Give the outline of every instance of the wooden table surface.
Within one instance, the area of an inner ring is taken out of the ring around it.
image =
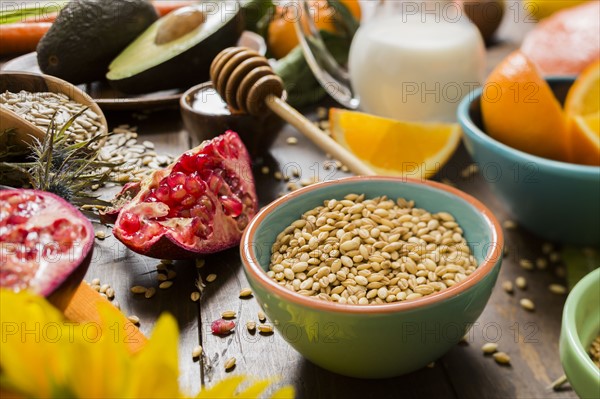
[[[110,236],[102,241],[96,240],[95,256],[85,279],[99,278],[113,287],[123,312],[141,318],[141,331],[148,335],[161,312],[170,312],[177,318],[180,330],[180,353],[181,385],[190,392],[198,392],[202,385],[211,386],[228,375],[247,374],[259,377],[281,376],[281,384],[293,384],[299,398],[575,398],[575,394],[568,386],[558,393],[549,388],[550,383],[563,374],[558,351],[561,315],[565,296],[551,294],[547,288],[550,283],[562,283],[560,262],[551,262],[542,251],[543,241],[518,228],[505,230],[508,253],[503,263],[498,283],[485,310],[468,335],[467,343],[459,344],[429,367],[398,378],[379,380],[363,380],[339,376],[313,365],[288,345],[278,333],[268,336],[250,335],[244,327],[246,320],[257,320],[258,304],[255,299],[242,300],[237,297],[240,289],[249,285],[244,275],[238,248],[206,257],[206,267],[197,270],[192,262],[178,261],[174,266],[177,276],[171,289],[161,290],[150,300],[130,293],[130,286],[157,286],[156,260],[134,254],[110,235],[110,229],[96,224],[97,229],[105,229]],[[290,126],[284,126],[272,146],[254,158],[254,170],[261,207],[286,191],[285,183],[275,181],[271,172],[297,166],[302,172],[303,178],[311,178],[318,170],[321,180],[347,176],[339,171],[331,172],[324,169],[327,157]],[[129,112],[111,112],[106,115],[112,128],[123,123],[137,126],[141,139],[153,141],[159,152],[177,155],[190,147],[190,136],[183,127],[177,108],[150,112],[144,120]],[[503,205],[491,192],[480,173],[462,177],[462,171],[473,162],[462,146],[435,179],[450,182],[486,204],[501,222],[511,220]],[[532,28],[520,4],[509,3],[497,43],[488,49],[488,70],[519,44],[524,32]],[[210,324],[228,309],[237,311],[240,325],[235,333],[225,338],[211,335]],[[500,349],[511,356],[511,366],[500,366],[491,357],[482,355],[481,347],[484,342],[497,342]],[[207,286],[198,304],[189,299],[199,275],[205,279],[209,273],[216,273],[218,278]],[[499,285],[506,280],[514,281],[517,276],[525,276],[528,282],[527,290],[516,289],[513,295],[506,294]],[[519,259],[548,259],[546,270],[525,270],[519,266]],[[535,312],[527,312],[519,306],[519,299],[529,297],[537,304]],[[201,361],[192,360],[192,349],[200,343],[205,350]],[[238,363],[233,371],[225,373],[223,365],[228,357],[235,357]],[[298,144],[293,146],[286,144],[287,137],[298,137]],[[270,166],[271,176],[262,175],[261,167]],[[317,114],[309,111],[308,115],[314,118]]]

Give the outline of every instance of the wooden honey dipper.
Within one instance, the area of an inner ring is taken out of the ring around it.
[[[240,47],[230,47],[218,54],[211,64],[210,75],[215,89],[232,109],[255,115],[261,115],[269,109],[295,127],[322,150],[330,154],[347,166],[349,170],[358,175],[376,175],[371,169],[349,151],[336,142],[281,98],[284,91],[283,81],[275,73],[270,66],[267,59],[251,49]]]

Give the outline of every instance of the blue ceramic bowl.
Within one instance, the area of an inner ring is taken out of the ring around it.
[[[489,299],[500,269],[503,241],[502,231],[491,212],[475,199],[453,188],[434,182],[385,177],[355,177],[340,180],[324,182],[298,190],[269,204],[251,221],[242,238],[241,253],[245,272],[258,302],[284,339],[310,361],[328,370],[352,377],[371,378],[383,378],[405,374],[423,367],[440,357],[458,343],[470,325],[476,321]],[[479,265],[476,271],[466,279],[447,289],[418,299],[386,304],[365,306],[334,303],[304,296],[286,289],[267,276],[272,246],[278,234],[307,211],[323,204],[324,199],[341,199],[349,193],[363,193],[368,197],[387,196],[395,199],[401,197],[415,201],[417,206],[432,212],[446,211],[451,213],[464,230],[464,234]]]
[[[600,167],[586,166],[556,161],[539,157],[514,149],[488,136],[483,129],[480,104],[481,89],[477,89],[461,101],[458,111],[458,120],[464,131],[463,139],[468,151],[478,165],[483,176],[492,189],[519,222],[523,226],[544,239],[572,244],[597,246],[600,242]],[[548,82],[559,100],[563,101],[574,80],[570,78],[549,78]]]

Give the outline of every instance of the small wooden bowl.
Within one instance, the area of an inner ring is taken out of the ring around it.
[[[212,82],[206,82],[188,89],[180,99],[180,105],[181,113],[186,129],[190,132],[195,146],[205,140],[213,138],[230,129],[238,133],[251,155],[257,155],[261,149],[268,148],[274,140],[277,132],[281,129],[284,124],[283,120],[273,113],[267,112],[259,116],[255,116],[245,113],[231,110],[224,102],[220,96],[214,89]],[[194,108],[195,102],[201,105]]]
[[[106,119],[100,108],[90,96],[75,86],[61,79],[47,75],[24,72],[0,72],[0,93],[7,91],[17,93],[22,90],[34,93],[39,92],[46,92],[61,93],[66,95],[71,99],[84,105],[100,116],[104,132],[108,132],[108,127]],[[5,131],[14,128],[16,131],[16,142],[32,143],[32,136],[41,140],[45,136],[46,131],[21,117],[14,112],[0,106],[0,131]]]

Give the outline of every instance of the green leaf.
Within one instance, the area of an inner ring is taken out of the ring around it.
[[[599,267],[600,267],[600,255],[598,251],[593,249],[583,249],[567,246],[562,249],[562,257],[567,269],[567,284],[570,290],[584,277],[589,273]]]
[[[270,20],[271,17],[275,8],[275,5],[272,0],[247,0],[242,2],[242,6],[245,28],[247,30],[262,34],[262,27],[258,23],[262,21],[266,18]]]

